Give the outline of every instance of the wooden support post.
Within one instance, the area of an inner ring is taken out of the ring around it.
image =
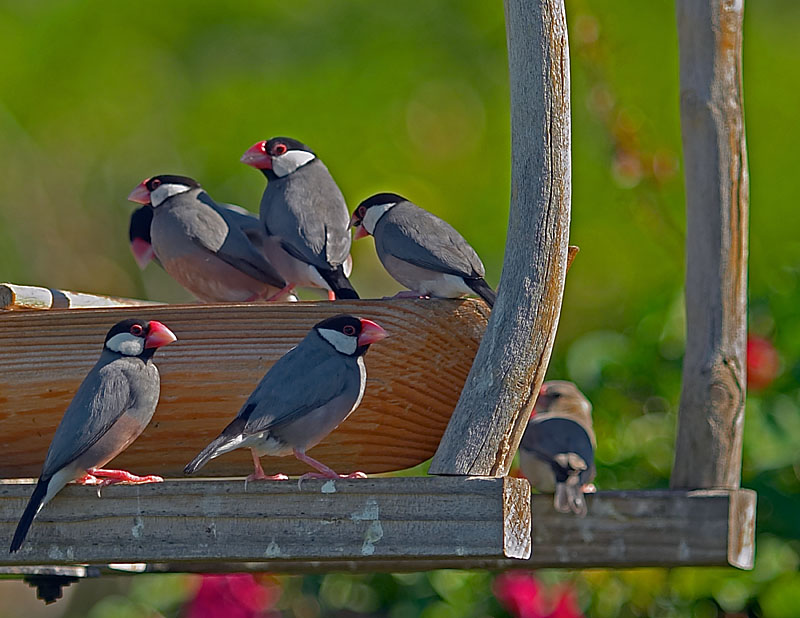
[[[560,313],[566,269],[570,211],[570,141],[569,56],[564,0],[505,0],[511,91],[512,160],[511,204],[503,273],[498,295],[486,332],[458,403],[430,468],[432,474],[504,475],[508,472],[548,365]]]
[[[687,336],[675,458],[671,481],[672,488],[734,488],[740,485],[742,440],[746,386],[748,180],[742,94],[742,38],[743,0],[676,0],[680,55],[681,113],[687,212],[687,245],[686,300]]]

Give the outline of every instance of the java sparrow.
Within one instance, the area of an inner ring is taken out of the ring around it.
[[[250,239],[241,226],[241,216],[217,204],[194,179],[175,175],[161,175],[146,179],[135,188],[128,197],[130,201],[152,205],[153,217],[150,229],[152,247],[164,268],[176,281],[202,301],[211,302],[238,302],[277,297],[286,284],[284,280]]]
[[[260,205],[260,215],[268,237],[267,256],[291,286],[317,287],[327,290],[330,298],[359,298],[346,275],[346,262],[349,256],[351,238],[348,226],[349,215],[343,195],[324,163],[305,145],[294,139],[278,137],[266,141],[257,142],[241,156],[242,162],[262,171],[268,181]]]
[[[520,467],[524,475],[535,488],[546,493],[554,492],[554,507],[559,512],[572,512],[582,517],[588,512],[583,493],[595,491],[591,484],[595,474],[594,451],[596,445],[595,436],[592,426],[591,404],[573,383],[565,381],[547,381],[542,387],[520,444]]]
[[[152,359],[157,349],[176,340],[175,335],[161,322],[129,319],[118,323],[108,331],[100,357],[81,384],[66,410],[51,442],[38,482],[18,524],[10,548],[12,554],[20,548],[36,515],[69,481],[76,481],[80,484],[103,486],[116,483],[147,483],[164,481],[158,476],[137,476],[123,470],[101,468],[124,450],[141,434],[153,416],[160,394],[159,372]]]
[[[438,217],[420,208],[405,198],[394,193],[381,193],[372,196],[361,202],[353,214],[350,223],[356,229],[355,240],[370,235],[374,236],[376,249],[380,260],[391,276],[412,291],[397,296],[425,296],[455,298],[474,293],[480,296],[491,308],[495,300],[495,292],[484,280],[485,270],[483,264],[475,251],[453,227]]]
[[[131,214],[129,228],[129,234],[130,246],[136,262],[140,269],[144,270],[151,260],[156,259],[152,246],[150,232],[150,228],[153,217],[153,208],[148,204],[140,207]]]
[[[266,479],[277,480],[287,479],[285,475],[266,476],[259,461],[262,455],[283,456],[291,454],[316,469],[322,474],[309,473],[300,478],[348,478],[365,477],[360,471],[343,477],[327,466],[307,455],[305,451],[316,445],[350,415],[360,404],[366,385],[366,372],[364,356],[370,345],[387,337],[384,329],[372,321],[347,315],[339,315],[318,322],[298,345],[290,350],[271,367],[244,404],[234,420],[184,469],[185,474],[192,474],[212,459],[237,448],[251,448],[255,471],[246,480]]]

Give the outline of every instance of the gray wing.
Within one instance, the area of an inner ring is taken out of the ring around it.
[[[239,416],[247,419],[241,434],[245,436],[255,435],[293,421],[331,401],[344,393],[349,382],[348,373],[352,370],[341,356],[319,349],[313,345],[305,347],[302,343],[287,353],[269,370],[240,411]],[[354,393],[353,404],[357,397]]]
[[[376,248],[379,253],[384,252],[416,266],[434,271],[473,279],[485,277],[485,269],[478,255],[457,230],[440,218],[408,202],[402,202],[390,209],[377,223],[375,233]]]
[[[200,208],[194,209],[193,215],[198,219],[198,229],[204,233],[195,233],[189,228],[189,235],[196,244],[213,253],[219,258],[244,273],[266,284],[281,288],[285,285],[285,281],[261,252],[260,248],[248,236],[241,224],[254,225],[247,220],[246,216],[216,204],[205,192],[198,194],[198,200],[210,207],[210,210]]]
[[[262,246],[265,229],[263,224],[256,215],[237,205],[224,203],[220,203],[219,206],[227,211],[230,216],[225,218],[230,222],[234,223],[242,230],[250,241],[259,248]]]
[[[79,457],[102,437],[109,429],[134,403],[128,379],[123,372],[112,363],[101,363],[96,364],[81,384],[62,418],[49,448],[43,468],[42,477],[48,477]]]
[[[349,215],[345,200],[336,183],[322,162],[317,159],[283,179],[270,181],[262,201],[262,217],[269,234],[279,237],[286,251],[298,259],[322,269],[330,270],[342,264],[350,253],[351,237],[348,229]]]

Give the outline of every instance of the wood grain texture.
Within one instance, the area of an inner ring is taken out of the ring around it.
[[[160,304],[152,301],[140,300],[66,291],[36,286],[26,286],[8,283],[0,283],[0,310],[13,311],[105,307],[130,306],[150,306]]]
[[[117,321],[134,315],[162,321],[177,334],[179,341],[161,350],[155,358],[161,373],[161,399],[154,418],[146,432],[112,463],[139,473],[180,476],[185,465],[231,421],[267,369],[323,318],[345,312],[375,320],[392,335],[370,349],[366,357],[368,384],[360,408],[310,454],[342,473],[358,470],[374,473],[407,468],[429,459],[434,453],[459,394],[485,328],[489,308],[478,300],[394,300],[386,301],[318,302],[167,306],[156,307],[0,313],[0,446],[4,454],[0,464],[1,477],[37,477],[56,426],[76,389],[98,357],[106,331]],[[253,469],[249,451],[239,450],[220,457],[203,468],[202,474],[212,476],[248,475]],[[267,473],[301,474],[310,470],[293,458],[262,458]]]
[[[472,555],[429,556],[398,555],[388,560],[379,557],[346,559],[339,556],[323,559],[269,560],[262,557],[244,563],[236,556],[220,561],[209,561],[210,555],[198,560],[183,559],[175,562],[151,562],[131,572],[209,572],[265,571],[287,573],[362,572],[388,572],[417,571],[444,568],[475,568],[501,570],[512,568],[548,568],[727,566],[749,569],[753,567],[756,496],[751,490],[723,490],[671,491],[604,491],[587,497],[590,512],[585,519],[559,513],[552,508],[552,496],[536,494],[531,497],[533,516],[533,550],[528,560],[513,560]],[[98,501],[88,488],[70,487],[74,507],[84,509]],[[527,486],[508,485],[505,489],[505,503],[516,492],[529,490]],[[121,574],[120,569],[99,565],[104,574]],[[68,522],[77,527],[91,524],[73,516]],[[319,493],[320,484],[310,484],[302,490]],[[179,485],[171,484],[181,496],[191,495]],[[204,529],[196,534],[203,543],[210,533]],[[126,496],[135,488],[113,488]],[[517,533],[507,529],[507,539],[518,539]],[[44,528],[33,538],[35,543],[47,533]],[[150,530],[149,521],[142,520],[142,530]],[[270,508],[277,518],[283,507]],[[111,500],[113,494],[106,492],[101,501]],[[216,498],[204,498],[207,504],[216,504]],[[52,527],[58,525],[54,520],[41,525]],[[5,509],[5,499],[0,496],[0,508]],[[257,495],[249,495],[246,500],[257,500]],[[141,556],[140,550],[134,547],[136,558]],[[130,528],[132,517],[125,511]],[[186,521],[195,526],[193,515]],[[32,536],[39,524],[38,520],[32,528]],[[317,515],[324,509],[313,506]],[[381,520],[389,519],[384,509]],[[246,517],[241,526],[250,525]],[[38,545],[30,551],[40,552]],[[373,481],[381,484],[390,479]],[[162,500],[152,495],[150,500]],[[22,508],[21,499],[16,506]]]
[[[511,90],[512,178],[510,215],[502,277],[487,331],[441,444],[429,470],[435,474],[460,474],[503,475],[508,472],[548,365],[559,318],[566,272],[571,196],[569,59],[566,21],[563,0],[505,0]]]
[[[681,119],[686,189],[687,233],[686,308],[687,330],[675,458],[670,485],[675,488],[739,487],[740,482],[743,426],[746,389],[747,258],[748,217],[748,179],[742,92],[742,38],[743,0],[678,0],[676,4],[680,51]]]
[[[304,482],[301,489],[295,481],[250,483],[245,490],[244,481],[168,481],[162,484],[108,487],[99,499],[92,488],[70,485],[40,512],[22,549],[15,555],[0,551],[0,565],[19,565],[126,562],[248,562],[272,561],[278,570],[280,563],[298,561],[382,561],[411,557],[432,559],[445,557],[474,558],[528,557],[530,550],[530,530],[507,521],[509,501],[517,513],[529,512],[528,483],[523,479],[400,477],[379,479]],[[0,484],[0,538],[9,538],[34,486],[30,484]],[[509,548],[523,552],[515,556]]]

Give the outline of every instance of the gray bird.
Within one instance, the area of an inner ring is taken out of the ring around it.
[[[402,196],[392,193],[381,193],[372,196],[360,203],[351,218],[351,226],[356,228],[355,240],[370,235],[374,236],[377,254],[389,274],[413,292],[397,294],[399,298],[426,296],[446,298],[456,298],[474,293],[480,296],[491,308],[495,301],[495,291],[486,283],[484,266],[476,252],[452,226],[438,217],[420,208]]]
[[[290,289],[296,286],[327,289],[330,298],[359,298],[346,273],[351,241],[348,225],[349,213],[342,193],[324,163],[304,144],[291,138],[277,137],[269,140],[257,142],[240,157],[242,162],[262,171],[268,181],[260,205],[260,215],[268,237],[267,256],[287,281]]]
[[[335,471],[307,455],[305,451],[316,445],[351,414],[360,403],[366,386],[366,370],[363,357],[370,345],[387,337],[385,330],[372,321],[347,315],[340,315],[323,320],[315,325],[302,341],[283,356],[269,369],[234,419],[185,469],[185,474],[192,474],[212,459],[237,448],[251,448],[255,472],[247,477],[247,481],[259,479],[287,479],[285,475],[266,476],[258,459],[263,455],[284,456],[291,454],[317,470],[321,474],[309,473],[300,478],[340,478]],[[363,473],[358,472],[341,478],[364,477]]]
[[[595,491],[591,482],[595,475],[594,450],[596,445],[595,436],[592,426],[591,404],[573,383],[565,381],[549,381],[543,384],[520,445],[520,466],[524,475],[535,488],[544,493],[554,493],[554,507],[559,512],[572,512],[580,516],[586,515],[587,509],[584,493]]]
[[[109,330],[99,359],[83,381],[65,412],[51,443],[38,482],[16,529],[10,548],[12,554],[20,548],[36,515],[68,482],[101,486],[117,483],[140,483],[161,482],[163,478],[155,476],[140,477],[123,470],[101,468],[129,446],[143,431],[153,416],[160,394],[159,372],[152,359],[157,349],[176,340],[175,335],[160,322],[129,319],[118,323]]]
[[[185,176],[159,175],[145,180],[136,187],[127,198],[133,202],[152,205],[151,240],[153,251],[165,269],[176,281],[202,301],[211,302],[244,302],[261,299],[271,300],[281,296],[286,283],[251,238],[261,233],[246,216],[215,203],[196,181]]]

